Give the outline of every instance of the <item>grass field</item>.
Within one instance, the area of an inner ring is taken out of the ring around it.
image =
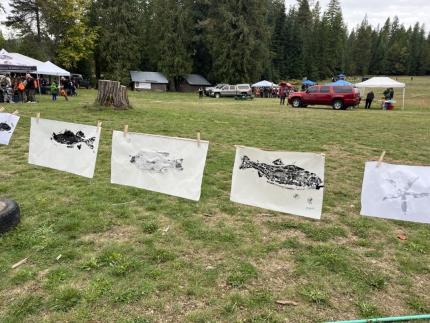
[[[0,197],[16,199],[21,205],[22,221],[17,228],[0,237],[0,322],[7,322],[281,322],[307,322],[426,313],[430,313],[430,226],[396,221],[360,217],[360,193],[365,160],[376,160],[384,149],[387,153],[385,161],[413,165],[430,165],[430,78],[416,78],[412,81],[407,77],[407,103],[405,111],[356,110],[336,111],[326,108],[302,109],[281,108],[276,99],[258,99],[251,101],[237,101],[230,99],[198,99],[196,94],[158,93],[129,93],[135,109],[127,111],[99,110],[92,106],[96,92],[83,90],[77,98],[53,103],[45,96],[36,104],[14,105],[9,111],[18,108],[24,117],[41,112],[42,118],[96,125],[97,120],[104,121],[95,176],[92,180],[28,164],[29,118],[22,118],[9,147],[0,145]],[[326,154],[326,184],[322,221],[316,221],[232,203],[229,199],[235,144],[274,150],[321,152]],[[111,129],[122,130],[125,124],[129,124],[129,131],[195,138],[197,129],[202,131],[202,139],[210,141],[201,199],[198,203],[143,190],[110,184]],[[28,256],[27,263],[13,270],[11,265]],[[297,305],[278,305],[277,300],[293,300]],[[407,241],[397,239],[398,233],[406,233]]]

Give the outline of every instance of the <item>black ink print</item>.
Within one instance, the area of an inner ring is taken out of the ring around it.
[[[414,178],[416,179],[409,180],[404,188],[398,188],[399,183],[392,179],[386,179],[393,186],[396,191],[396,193],[392,195],[385,196],[382,201],[391,200],[401,200],[401,208],[404,216],[406,216],[408,211],[408,198],[418,199],[419,198],[429,197],[430,193],[422,193],[410,192],[410,191],[417,180],[419,180],[419,177]]]
[[[86,144],[90,149],[94,149],[94,143],[96,139],[97,138],[93,137],[87,139],[85,138],[85,134],[81,131],[76,132],[76,134],[69,130],[66,130],[62,133],[55,134],[54,132],[50,140],[53,140],[60,144],[67,145],[68,148],[73,148],[76,146],[80,150],[82,147],[82,143]]]
[[[310,206],[313,202],[313,198],[308,198],[307,201]]]
[[[170,159],[168,158],[170,154],[166,152],[142,151],[140,151],[137,155],[131,156],[130,163],[134,164],[139,170],[160,173],[165,173],[170,170],[183,171],[183,159]]]
[[[0,131],[5,131],[5,132],[7,131],[8,132],[12,130],[12,127],[6,123],[2,123],[4,122],[0,123]]]
[[[314,173],[304,170],[304,169],[294,165],[284,165],[281,159],[274,160],[273,165],[264,163],[254,162],[250,160],[248,156],[243,156],[241,165],[240,165],[239,169],[247,169],[252,168],[258,171],[258,176],[261,177],[265,176],[270,184],[278,184],[288,188],[291,186],[295,189],[319,189],[324,187],[322,180]]]
[[[300,198],[299,194],[294,194],[293,198],[295,199],[299,199]]]

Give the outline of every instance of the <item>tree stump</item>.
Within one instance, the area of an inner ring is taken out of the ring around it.
[[[112,107],[115,109],[128,109],[130,106],[129,100],[128,98],[127,87],[120,84],[120,82],[108,80],[98,80],[98,92],[96,100],[97,103],[103,106]]]

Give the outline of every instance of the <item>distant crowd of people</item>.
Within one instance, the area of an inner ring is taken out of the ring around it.
[[[48,79],[43,78],[39,78],[34,75],[28,74],[7,74],[3,75],[0,75],[0,102],[9,103],[36,103],[36,93],[45,94],[50,94],[52,98],[52,101],[56,101],[58,95],[63,96],[67,101],[69,96],[73,96],[77,95],[77,86],[76,81],[70,80],[69,78],[61,77],[59,85],[54,79],[51,83]]]

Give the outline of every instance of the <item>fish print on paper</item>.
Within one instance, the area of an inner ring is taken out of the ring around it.
[[[85,135],[82,131],[77,131],[76,134],[73,132],[69,130],[65,130],[65,131],[58,133],[53,133],[51,139],[60,144],[65,145],[69,148],[73,148],[76,146],[79,150],[82,148],[82,144],[84,144],[90,148],[90,149],[94,149],[94,143],[96,139],[97,138],[93,137],[87,139]]]
[[[1,122],[0,125],[0,131],[10,132],[12,130],[13,124],[9,125],[7,123]]]
[[[277,159],[271,164],[262,163],[253,161],[247,156],[242,156],[242,162],[239,169],[243,170],[251,168],[257,170],[259,177],[265,177],[270,184],[279,185],[285,188],[292,189],[314,189],[318,190],[324,187],[323,181],[321,179],[317,174],[310,172],[300,167],[293,165],[284,165],[281,159]]]
[[[415,178],[407,181],[406,185],[403,187],[399,187],[400,183],[392,179],[386,179],[387,182],[391,184],[395,191],[395,193],[384,197],[382,201],[393,200],[399,200],[401,203],[401,208],[404,216],[407,216],[408,210],[408,204],[410,199],[417,199],[421,198],[430,197],[430,193],[424,192],[420,193],[412,191],[413,185],[419,180],[419,176]]]
[[[170,159],[169,156],[170,154],[166,152],[146,151],[140,151],[137,155],[131,156],[130,163],[134,164],[139,170],[163,174],[173,170],[176,171],[183,171],[183,159]]]

